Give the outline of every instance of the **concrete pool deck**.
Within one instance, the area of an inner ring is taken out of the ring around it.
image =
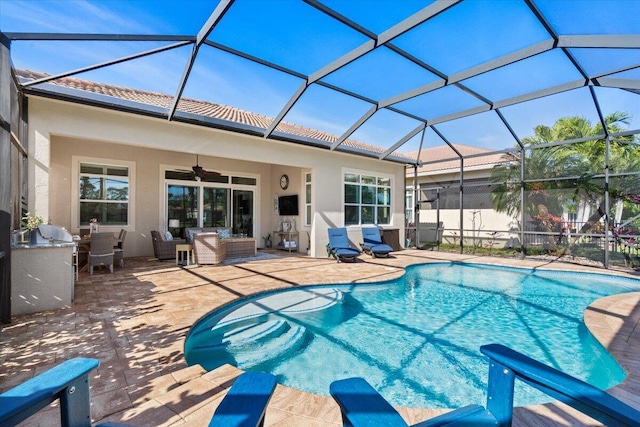
[[[92,357],[100,360],[100,367],[90,375],[93,422],[108,420],[120,421],[143,426],[205,426],[239,370],[228,365],[206,374],[200,367],[187,367],[183,355],[184,340],[189,329],[201,316],[226,303],[261,291],[319,283],[353,283],[384,280],[400,276],[407,265],[437,261],[461,261],[524,267],[596,272],[640,278],[637,272],[595,269],[571,264],[542,261],[495,258],[430,251],[405,250],[383,259],[362,255],[357,263],[337,263],[331,259],[316,259],[280,252],[281,258],[222,266],[178,267],[172,262],[161,262],[147,258],[126,259],[125,269],[116,268],[114,275],[99,269],[93,276],[83,273],[75,288],[75,300],[71,308],[13,318],[11,324],[2,326],[0,334],[0,391],[6,390],[71,357]],[[640,410],[640,292],[609,297],[596,301],[585,313],[585,321],[592,332],[612,353],[628,373],[626,381],[609,391],[617,397]],[[279,385],[269,406],[264,426],[341,426],[339,410],[331,398],[298,391]],[[514,425],[598,425],[560,403],[516,408]],[[47,408],[20,425],[42,427],[59,425],[59,416]],[[410,424],[444,412],[436,409],[401,408],[400,412]]]

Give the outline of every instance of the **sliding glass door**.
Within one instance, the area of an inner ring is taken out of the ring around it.
[[[185,227],[231,227],[232,234],[242,234],[250,237],[254,237],[255,211],[254,207],[255,197],[255,190],[247,186],[233,183],[225,187],[219,183],[197,182],[186,184],[175,180],[167,183],[166,201],[167,205],[166,227],[174,237],[183,237]]]
[[[169,227],[169,221],[166,228],[171,232],[174,237],[182,237],[182,228],[191,227],[197,227],[199,223],[199,188],[194,186],[178,185],[173,185],[169,184],[167,192],[167,220],[179,220],[179,227]]]
[[[229,208],[229,189],[223,188],[215,188],[203,187],[203,227],[225,227],[229,226],[228,216]]]
[[[233,190],[233,233],[245,235],[248,237],[253,237],[254,211],[254,190]]]

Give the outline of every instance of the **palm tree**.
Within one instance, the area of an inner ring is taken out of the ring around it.
[[[595,179],[594,176],[603,174],[604,166],[607,162],[606,157],[606,145],[605,140],[600,139],[578,144],[573,144],[569,146],[562,146],[563,150],[558,150],[557,155],[558,162],[565,162],[573,165],[575,173],[582,171],[575,183],[571,200],[575,202],[582,200],[592,200],[597,207],[590,216],[566,248],[565,252],[576,243],[580,236],[590,231],[607,214],[605,205],[604,188],[604,179]],[[613,174],[634,171],[640,171],[640,151],[634,143],[634,136],[612,137],[610,144],[609,172]],[[609,186],[610,205],[613,206],[618,201],[630,200],[640,189],[640,174],[621,176],[613,180],[614,184]],[[617,133],[623,131],[619,124],[628,124],[630,117],[627,113],[616,112],[605,117],[605,122],[609,133]],[[586,136],[591,135],[603,134],[601,123],[597,123]]]
[[[560,119],[551,127],[540,125],[535,127],[534,136],[523,139],[525,160],[525,191],[529,196],[525,201],[525,213],[539,222],[540,230],[547,232],[547,245],[552,252],[557,248],[552,234],[554,223],[553,218],[562,214],[564,206],[590,202],[598,206],[577,235],[586,233],[605,215],[604,198],[604,180],[594,178],[603,174],[606,162],[606,143],[604,139],[596,139],[582,143],[562,145],[535,149],[536,145],[603,134],[601,123],[593,125],[587,120],[579,117],[565,117]],[[510,155],[506,162],[493,168],[491,179],[495,185],[491,195],[494,210],[512,215],[521,213],[520,196],[521,162],[519,153]],[[640,151],[634,143],[634,136],[614,137],[610,142],[610,173],[640,170]],[[639,175],[617,177],[616,185],[609,188],[611,201],[624,200],[638,191]],[[622,132],[621,124],[628,124],[630,117],[627,113],[616,112],[604,118],[609,133]],[[578,238],[574,238],[569,246],[574,245]],[[542,179],[559,177],[555,180]],[[575,177],[569,180],[562,177]]]

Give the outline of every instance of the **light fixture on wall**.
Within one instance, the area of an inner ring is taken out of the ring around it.
[[[178,219],[170,219],[169,222],[169,228],[179,228],[180,226],[180,220]]]

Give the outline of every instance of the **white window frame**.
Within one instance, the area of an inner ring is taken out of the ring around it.
[[[362,219],[360,216],[358,224],[346,224],[346,209],[347,203],[345,203],[345,184],[353,184],[345,182],[345,175],[350,174],[371,176],[376,178],[376,189],[378,188],[377,181],[379,179],[389,179],[389,198],[390,202],[389,207],[389,223],[379,223],[377,220],[377,203],[376,201],[374,212],[374,224],[376,225],[387,226],[392,224],[392,220],[394,209],[394,198],[393,194],[394,184],[394,175],[385,173],[362,170],[342,168],[341,202],[343,218],[343,224],[348,227],[360,227],[367,224],[362,224]],[[357,205],[362,206],[361,202]],[[360,182],[358,185],[362,185]]]
[[[135,219],[136,211],[134,202],[136,199],[135,189],[136,175],[136,162],[112,159],[81,156],[72,156],[71,185],[71,225],[79,230],[82,227],[79,223],[80,214],[79,216],[80,206],[79,193],[80,163],[87,163],[117,167],[124,167],[128,168],[129,189],[127,225],[100,225],[100,230],[111,231],[116,231],[122,229],[129,231],[135,231]]]
[[[413,186],[405,188],[405,223],[407,224],[411,223],[415,223],[415,205],[416,207],[415,198],[415,192]]]
[[[304,198],[305,196],[304,205],[304,225],[307,227],[311,227],[312,223],[313,211],[313,186],[312,188],[313,180],[313,174],[310,172],[306,172],[303,174],[304,178]],[[311,200],[307,201],[306,199],[307,191],[309,192]]]

